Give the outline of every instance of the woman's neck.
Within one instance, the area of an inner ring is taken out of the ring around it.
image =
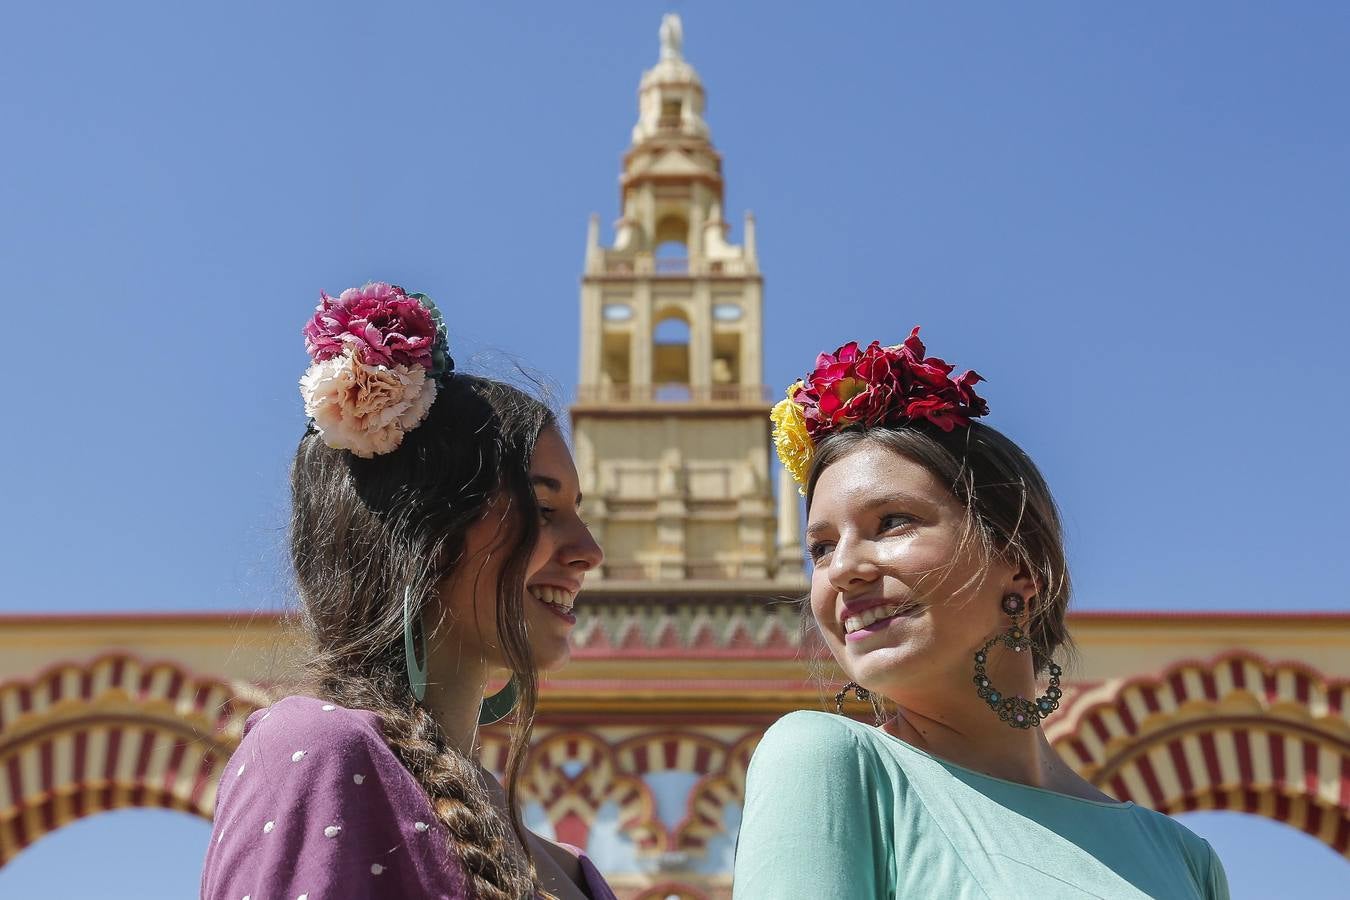
[[[969,768],[1004,779],[1034,786],[1051,787],[1061,776],[1062,764],[1038,728],[1011,728],[976,693],[968,675],[943,676],[941,690],[931,690],[931,680],[923,690],[892,698],[897,707],[897,716],[883,727],[890,733],[938,757]],[[1028,660],[1018,657],[990,667],[990,678],[1005,696],[1022,696],[1035,702],[1037,685]]]
[[[435,654],[430,663],[426,695],[423,702],[440,726],[448,743],[462,755],[472,758],[477,748],[478,718],[489,675],[489,669],[485,663],[468,661],[458,656]]]
[[[1047,788],[1055,774],[1055,756],[1039,728],[1010,728],[985,707],[984,713],[992,718],[993,725],[954,723],[949,715],[940,720],[928,716],[912,708],[898,707],[896,717],[881,726],[887,732],[937,757],[970,769],[1014,782]]]

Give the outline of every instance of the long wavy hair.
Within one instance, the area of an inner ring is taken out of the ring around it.
[[[426,420],[408,433],[396,451],[367,460],[326,446],[312,427],[300,441],[291,471],[292,513],[290,543],[304,626],[312,650],[307,666],[314,693],[341,705],[373,711],[381,718],[387,744],[426,791],[451,840],[449,851],[465,867],[474,896],[487,900],[513,900],[533,894],[537,885],[519,812],[517,780],[532,729],[538,694],[537,670],[527,638],[523,605],[528,563],[539,533],[528,466],[541,431],[557,422],[547,406],[515,387],[485,378],[456,374],[445,379]],[[504,559],[496,587],[495,620],[505,658],[519,685],[519,698],[506,769],[509,821],[499,814],[482,782],[477,763],[452,747],[430,711],[413,697],[407,678],[403,640],[405,592],[417,617],[435,608],[438,586],[465,563],[466,530],[497,500],[504,501],[505,519],[492,555]]]

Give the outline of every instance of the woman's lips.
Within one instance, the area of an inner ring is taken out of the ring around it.
[[[882,602],[868,605],[848,611],[843,619],[844,640],[851,643],[860,641],[884,631],[898,619],[907,618],[919,611],[920,607],[911,604]]]
[[[569,624],[573,625],[577,622],[575,613],[569,609],[564,609],[558,605],[536,598],[543,606],[556,616]]]
[[[573,610],[578,590],[558,585],[544,584],[537,584],[529,587],[528,593],[550,611],[564,621],[570,624],[575,624],[576,618]]]

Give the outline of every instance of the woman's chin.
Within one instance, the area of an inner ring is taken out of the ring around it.
[[[566,666],[571,658],[571,643],[564,639],[560,641],[552,640],[547,641],[545,646],[531,646],[537,668],[541,672],[551,672]]]
[[[847,658],[844,668],[852,680],[866,686],[874,686],[878,690],[883,686],[904,685],[915,680],[923,666],[909,647],[890,646]]]

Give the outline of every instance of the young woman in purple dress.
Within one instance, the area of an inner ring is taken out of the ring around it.
[[[201,886],[203,900],[332,900],[336,898],[613,898],[613,893],[583,854],[534,835],[522,824],[515,787],[536,708],[538,674],[567,662],[576,594],[603,554],[579,516],[578,474],[552,414],[540,401],[507,384],[454,372],[440,315],[427,297],[379,282],[323,299],[304,333],[313,364],[300,383],[310,423],[293,462],[291,550],[309,651],[304,690],[254,714],[222,780]],[[504,790],[477,761],[479,727],[515,709]],[[506,689],[484,698],[488,682],[501,671],[511,674]]]

